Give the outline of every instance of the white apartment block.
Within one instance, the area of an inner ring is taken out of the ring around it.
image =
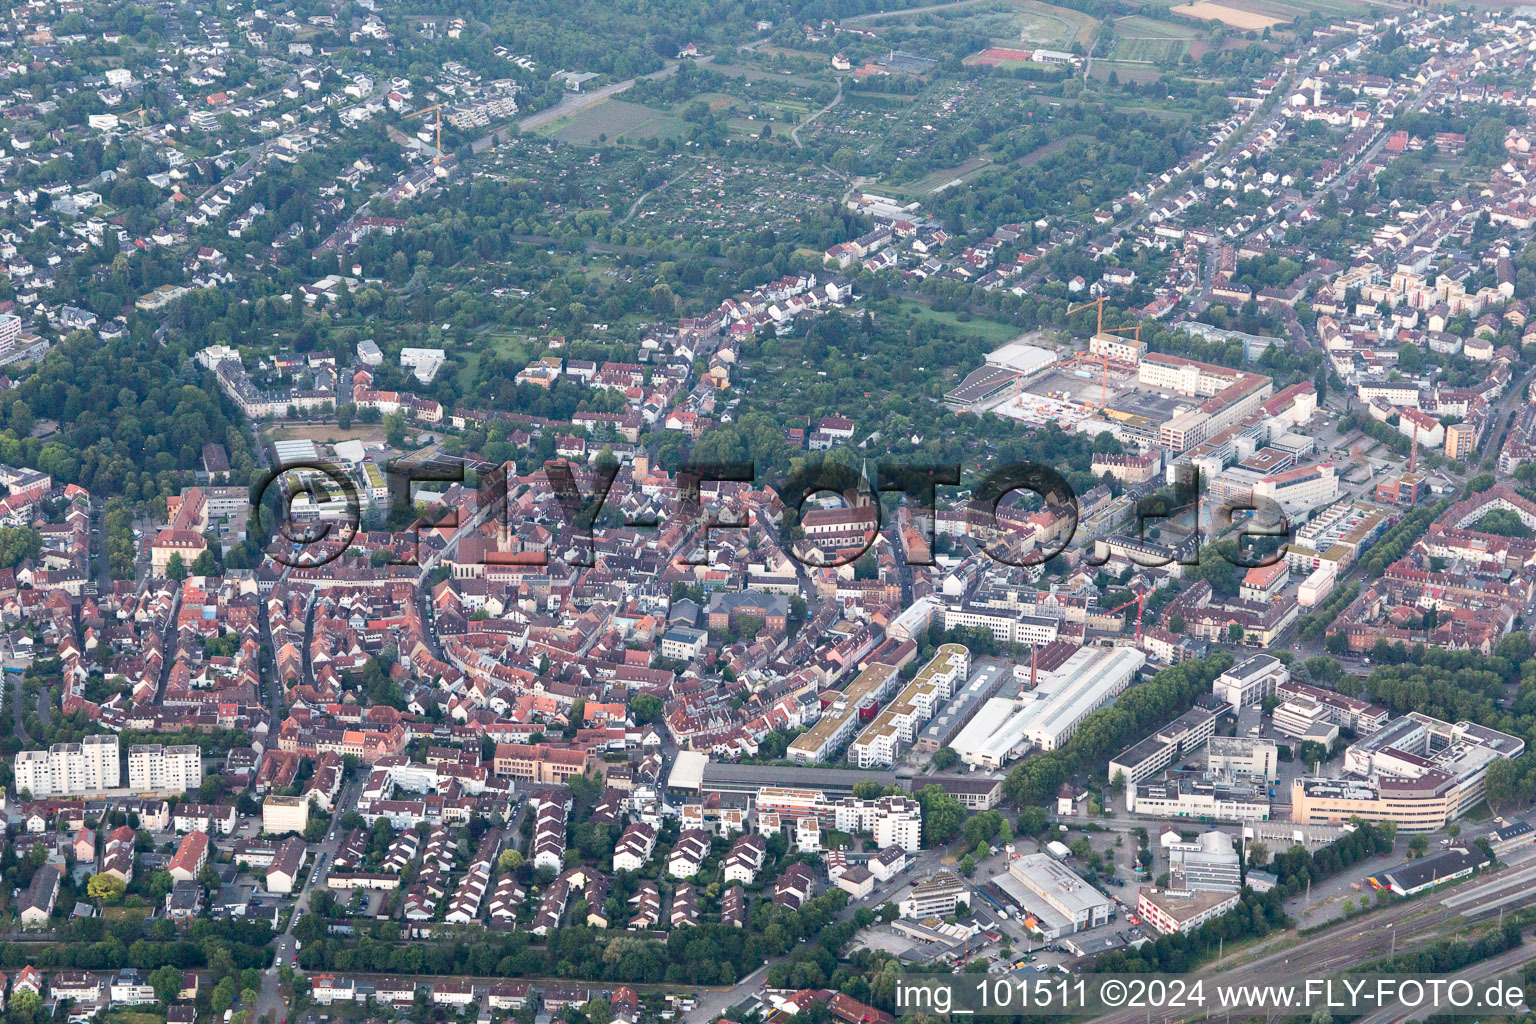
[[[129,789],[139,793],[166,792],[183,793],[197,788],[202,783],[202,761],[200,749],[194,745],[163,746],[158,743],[131,746],[128,757],[128,769]]]
[[[14,766],[15,785],[18,792],[26,790],[35,798],[92,794],[118,788],[120,781],[119,750],[118,739],[115,735],[86,737],[79,743],[58,743],[46,751],[22,751],[16,755]]]
[[[906,796],[890,796],[870,800],[844,799],[834,805],[834,828],[851,834],[865,832],[872,833],[878,848],[897,846],[911,853],[922,848],[922,810],[916,800]]]
[[[922,727],[953,694],[957,685],[965,680],[969,667],[969,651],[961,644],[945,644],[881,713],[849,746],[848,760],[861,768],[895,764],[900,753],[911,746]]]
[[[793,790],[763,786],[758,790],[754,802],[760,826],[766,815],[794,821],[810,818],[817,820],[820,826],[851,834],[870,833],[880,849],[895,846],[910,852],[922,849],[922,810],[916,799],[905,796],[889,796],[866,800],[850,797],[828,802],[820,790]]]

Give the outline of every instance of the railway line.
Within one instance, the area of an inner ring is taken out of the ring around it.
[[[1282,949],[1224,969],[1207,968],[1196,973],[1210,988],[1214,985],[1263,985],[1285,980],[1326,977],[1388,955],[1395,950],[1404,951],[1454,933],[1457,925],[1484,920],[1498,909],[1522,898],[1528,899],[1536,879],[1536,864],[1530,864],[1476,878],[1443,897],[1400,902],[1371,914],[1357,922],[1347,922]],[[1104,1024],[1171,1024],[1192,1016],[1187,1010],[1155,1011],[1123,1010],[1096,1018]],[[1523,951],[1526,959],[1536,958],[1536,948],[1521,947],[1486,962],[1491,973],[1499,971],[1495,964]],[[1371,1024],[1391,1024],[1391,1020],[1373,1020]]]

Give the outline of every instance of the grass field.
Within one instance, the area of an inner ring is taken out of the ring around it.
[[[1088,14],[1036,0],[979,0],[973,3],[956,3],[946,11],[916,13],[899,11],[853,18],[849,22],[875,22],[900,19],[913,25],[940,24],[948,31],[962,31],[986,36],[998,47],[1036,46],[1048,49],[1068,50],[1075,42],[1087,47],[1098,30],[1099,21]]]
[[[728,77],[741,78],[750,81],[759,81],[763,80],[782,81],[799,86],[807,86],[819,84],[815,79],[786,72],[770,72],[757,68],[747,66],[722,63],[717,60],[710,63],[710,70]]]
[[[262,436],[266,441],[295,440],[311,440],[318,444],[325,443],[331,440],[339,441],[353,439],[372,444],[383,444],[385,440],[382,424],[366,424],[355,421],[344,431],[333,420],[325,422],[284,425],[272,425],[263,429]]]
[[[1097,31],[1100,22],[1088,14],[1034,0],[1011,0],[1013,8],[1018,12],[1019,32],[1017,42],[1030,43],[1050,49],[1067,50],[1076,42],[1087,48]]]
[[[1192,25],[1172,23],[1136,15],[1118,19],[1114,25],[1114,41],[1109,55],[1112,59],[1161,63],[1175,63],[1189,51],[1193,41],[1202,35],[1200,29]]]
[[[1282,24],[1283,19],[1254,11],[1208,0],[1200,0],[1184,5],[1177,5],[1170,8],[1170,13],[1180,16],[1203,21],[1214,20],[1230,27],[1242,30],[1257,30]]]
[[[621,138],[635,140],[653,137],[673,137],[683,134],[683,121],[674,115],[618,99],[608,99],[593,106],[558,119],[540,128],[541,133],[560,141],[578,145],[592,145],[604,139],[611,142]]]
[[[1111,71],[1115,73],[1118,80],[1122,82],[1135,82],[1139,85],[1158,80],[1163,75],[1155,66],[1144,63],[1129,63],[1103,59],[1094,59],[1091,76],[1098,81],[1106,81]]]
[[[948,190],[945,186],[956,187],[951,184],[958,179],[962,181],[982,168],[991,164],[990,156],[976,156],[959,165],[936,170],[918,179],[897,185],[893,184],[885,186],[886,191],[893,193],[899,198],[920,201],[931,201],[935,195]]]
[[[1016,338],[1023,332],[1015,326],[975,317],[967,321],[960,320],[955,312],[933,310],[930,306],[914,302],[901,302],[901,312],[918,320],[924,320],[941,325],[959,334],[980,339],[989,344],[1000,346]]]

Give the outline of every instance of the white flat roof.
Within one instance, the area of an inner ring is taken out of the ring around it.
[[[702,786],[703,772],[709,760],[705,753],[694,751],[679,751],[668,777],[668,788],[698,790]]]

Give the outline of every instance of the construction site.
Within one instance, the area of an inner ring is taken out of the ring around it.
[[[1189,398],[1145,388],[1138,383],[1138,365],[1090,352],[1080,352],[1058,360],[1052,352],[1050,361],[1040,362],[1018,349],[1032,347],[1015,342],[988,355],[986,363],[945,396],[947,404],[957,411],[990,412],[1038,427],[1052,421],[1066,430],[1109,429],[1131,440],[1156,443],[1159,425],[1191,407]],[[1120,343],[1114,335],[1101,335],[1091,341],[1105,340]]]
[[[1129,432],[1156,441],[1158,425],[1178,413],[1185,404],[1173,397],[1138,387],[1138,365],[1146,347],[1139,341],[1140,326],[1104,329],[1102,298],[1070,309],[1069,314],[1096,307],[1099,317],[1086,352],[1062,353],[1030,344],[1041,337],[1041,332],[1021,337],[989,354],[984,363],[944,397],[955,411],[990,412],[1038,427],[1052,421],[1067,430],[1090,429],[1094,420],[1129,428]]]

